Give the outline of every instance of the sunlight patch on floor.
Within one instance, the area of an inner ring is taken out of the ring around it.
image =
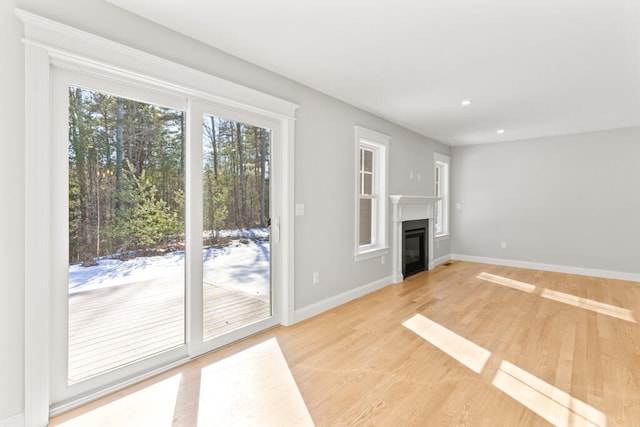
[[[440,349],[470,369],[477,373],[481,373],[491,354],[490,352],[477,345],[433,321],[419,314],[417,314],[403,323],[403,325],[424,339]]]
[[[541,294],[542,297],[567,304],[577,307],[587,309],[598,313],[628,321],[636,324],[632,311],[630,310],[588,299],[548,289],[544,289]]]
[[[121,398],[62,422],[49,425],[61,427],[109,427],[113,426],[124,427],[138,427],[142,426],[171,427],[173,423],[174,412],[182,375],[178,374]]]
[[[549,422],[557,426],[607,426],[606,417],[603,413],[552,385],[548,384],[537,377],[508,362],[503,360],[492,382],[493,385],[542,417]]]
[[[116,395],[106,397],[103,403],[99,400],[83,408],[58,416],[50,425],[61,427],[173,427],[177,426],[194,427],[225,426],[314,426],[313,422],[284,356],[276,339],[272,338],[203,367],[187,365],[177,374],[120,397]]]
[[[198,426],[202,427],[216,425],[252,426],[314,426],[312,420],[276,339],[272,338],[210,365],[202,369],[200,396],[198,415]]]
[[[601,314],[631,322],[636,323],[633,311],[612,305],[588,299],[561,292],[543,288],[540,292],[540,296],[547,299],[585,309]],[[529,293],[535,293],[537,288],[535,285],[484,272],[481,272],[476,278],[493,283]]]
[[[499,368],[492,380],[492,385],[540,416],[557,426],[593,426],[606,427],[607,423],[606,415],[595,408],[573,397],[567,393],[505,360],[501,360]],[[439,349],[478,374],[482,373],[492,353],[420,314],[417,314],[403,323],[403,325]]]
[[[519,281],[488,273],[482,271],[476,278],[494,283],[500,285],[523,291],[530,293],[534,293],[536,286],[531,284]]]

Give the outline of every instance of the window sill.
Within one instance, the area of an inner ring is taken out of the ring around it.
[[[355,261],[358,262],[377,257],[383,256],[389,254],[389,247],[383,247],[379,248],[376,248],[356,253],[355,256]]]
[[[434,241],[440,241],[447,240],[450,238],[450,234],[448,233],[443,233],[441,234],[436,234],[434,238]]]

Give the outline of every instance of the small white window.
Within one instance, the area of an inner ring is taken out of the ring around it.
[[[389,137],[383,134],[357,126],[355,126],[356,154],[356,176],[355,231],[355,256],[357,261],[383,255],[388,252],[387,241],[387,182]]]
[[[434,226],[435,230],[435,237],[445,236],[449,235],[449,173],[450,157],[439,153],[434,153],[434,169],[435,173],[434,180],[434,196],[441,198],[436,202],[435,222]]]

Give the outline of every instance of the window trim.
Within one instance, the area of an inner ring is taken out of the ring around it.
[[[359,126],[354,126],[355,136],[355,162],[354,227],[354,257],[356,262],[386,255],[389,251],[387,211],[388,201],[388,163],[390,142],[391,136]],[[361,182],[360,159],[360,153],[361,148],[374,152],[373,167],[372,194],[369,198],[375,200],[372,223],[372,244],[360,245],[360,202],[361,198],[360,189]]]
[[[435,151],[434,156],[434,195],[441,198],[436,205],[436,217],[441,216],[442,227],[438,232],[434,222],[434,239],[438,240],[442,240],[449,237],[450,233],[450,163],[451,157]],[[436,181],[436,176],[438,169],[440,170],[439,179]],[[438,204],[441,204],[441,211],[438,211]],[[440,193],[437,189],[438,183],[440,186]]]

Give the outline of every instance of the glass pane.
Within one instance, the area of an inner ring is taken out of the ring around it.
[[[364,150],[364,166],[363,170],[368,172],[372,172],[373,170],[373,151],[369,150]]]
[[[69,365],[68,382],[73,383],[180,345],[185,342],[184,297],[184,112],[118,97],[87,89],[69,87],[69,215],[68,219],[69,235],[68,358]]]
[[[270,247],[269,221],[270,217],[270,156],[271,130],[207,115],[203,119],[203,249],[203,339],[208,339],[271,316]]]
[[[363,173],[363,180],[362,182],[363,186],[362,190],[362,194],[367,195],[372,195],[372,185],[373,177],[371,174]]]
[[[435,215],[435,222],[434,227],[436,232],[441,232],[442,230],[442,204],[443,202],[444,201],[440,200],[436,202],[435,206],[436,210]]]
[[[373,211],[372,209],[373,201],[370,199],[360,199],[359,238],[359,245],[367,245],[372,243],[372,215]]]
[[[403,254],[403,258],[404,264],[408,264],[422,260],[421,259],[421,250],[422,240],[420,235],[413,235],[405,238],[405,245]]]

